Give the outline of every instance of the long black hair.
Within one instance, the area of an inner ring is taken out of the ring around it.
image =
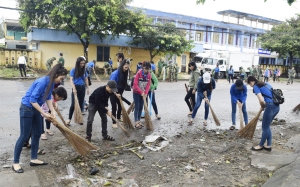
[[[258,80],[253,76],[249,76],[247,80],[247,82],[248,84],[253,81],[255,82],[255,86],[256,85],[260,88],[266,85],[264,82]]]
[[[82,57],[78,57],[76,61],[75,68],[75,78],[77,78],[83,76],[85,72],[85,66],[81,68],[80,64],[82,60],[83,61],[84,61],[86,60]]]
[[[188,64],[189,67],[193,66],[194,67],[193,71],[195,71],[197,68],[196,63],[193,61]],[[190,71],[192,70],[188,69],[188,73],[192,72]]]
[[[129,65],[130,65],[130,61],[126,59],[123,59],[123,60],[119,67],[118,68],[119,74],[118,87],[121,88],[125,88],[125,87],[127,83],[127,81],[129,69],[127,69],[124,73],[123,69],[124,65],[128,64]]]
[[[60,76],[65,76],[69,73],[68,72],[63,66],[61,63],[59,63],[55,65],[47,75],[48,77],[49,75],[50,81],[48,85],[44,94],[43,100],[44,99],[45,101],[52,87],[52,85],[54,81],[54,79]]]

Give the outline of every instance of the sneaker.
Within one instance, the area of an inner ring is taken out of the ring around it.
[[[117,129],[118,128],[117,124],[114,124],[111,126],[115,129]]]
[[[123,119],[121,118],[117,120],[120,122],[123,122]]]
[[[91,137],[90,136],[86,136],[86,138],[85,139],[89,142],[91,142]]]

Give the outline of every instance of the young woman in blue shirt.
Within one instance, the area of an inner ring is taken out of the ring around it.
[[[270,128],[270,124],[271,124],[274,118],[278,113],[280,109],[279,105],[274,103],[272,99],[272,87],[270,84],[259,81],[254,77],[253,76],[249,76],[247,80],[247,82],[252,88],[253,86],[253,91],[256,95],[262,108],[264,109],[264,112],[262,122],[262,135],[261,140],[258,146],[252,147],[251,150],[256,151],[262,150],[264,149],[268,151],[272,150],[271,145],[272,147],[272,133]],[[267,144],[265,147],[265,142],[267,142]]]
[[[70,83],[72,87],[72,95],[71,93],[72,102],[69,111],[69,117],[67,122],[65,122],[69,125],[71,121],[74,111],[74,95],[76,95],[78,99],[78,101],[82,112],[84,109],[84,103],[85,93],[86,91],[88,96],[89,92],[89,86],[87,77],[88,75],[85,68],[85,58],[83,57],[78,57],[76,61],[75,68],[73,68],[70,72]],[[83,125],[82,123],[79,125]]]
[[[20,159],[20,155],[25,141],[30,137],[30,133],[32,138],[31,145],[31,155],[30,166],[46,165],[49,163],[42,161],[38,160],[38,150],[40,137],[42,133],[42,125],[43,127],[42,114],[46,119],[56,118],[56,113],[52,104],[51,96],[53,89],[55,83],[59,83],[63,81],[68,73],[66,69],[60,63],[55,65],[47,75],[34,81],[30,88],[27,91],[25,95],[21,100],[20,113],[20,136],[17,141],[15,146],[14,153],[14,163],[12,167],[13,171],[17,173],[23,173],[24,171],[21,167],[19,163]],[[48,105],[51,112],[51,114],[45,113],[41,107],[45,100]]]

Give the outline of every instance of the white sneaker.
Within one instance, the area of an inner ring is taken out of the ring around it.
[[[118,128],[117,124],[114,124],[111,126],[115,129],[117,129]]]

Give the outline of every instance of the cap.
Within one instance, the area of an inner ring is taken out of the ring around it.
[[[112,91],[113,92],[117,92],[118,91],[117,86],[117,85],[116,81],[112,80],[111,80],[109,81],[108,81],[107,85]]]
[[[203,81],[205,84],[210,83],[211,79],[211,77],[210,73],[207,72],[203,74]]]
[[[237,79],[235,83],[236,85],[236,89],[238,90],[242,90],[243,88],[243,81],[241,79]]]

